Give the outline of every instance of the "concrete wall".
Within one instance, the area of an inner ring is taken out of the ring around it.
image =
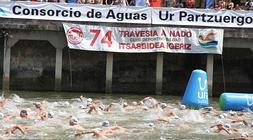
[[[54,89],[55,61],[55,50],[54,48],[49,42],[45,41],[23,40],[21,40],[11,48],[11,53],[10,76],[10,89],[13,90],[52,90]]]
[[[49,42],[42,39],[46,37],[41,36],[38,40],[31,40],[27,39],[18,41],[11,49],[10,66],[10,90],[55,90],[55,79],[56,53],[57,43],[61,42],[55,38]],[[214,55],[214,60],[213,91],[214,95],[218,95],[224,91],[243,92],[253,92],[253,73],[251,69],[253,68],[253,54],[251,49],[253,42],[253,30],[249,29],[226,29],[225,34],[223,55]],[[62,55],[61,91],[66,91],[105,92],[106,84],[106,70],[107,52],[93,52],[77,50],[71,50],[64,46],[59,46],[63,48]],[[157,53],[136,54],[113,53],[113,60],[112,93],[131,93],[154,94],[156,90],[156,71]],[[178,54],[164,53],[163,58],[163,83],[162,94],[183,95],[184,91],[191,72],[195,69],[206,69],[207,55],[203,54]],[[62,28],[61,23],[55,22],[23,20],[3,20],[0,24],[0,30],[3,29],[7,31],[21,33],[33,35],[33,29],[36,36],[41,35],[37,30],[47,34],[48,33],[62,32]],[[0,37],[0,74],[3,74],[3,61],[4,49],[3,39]],[[62,39],[64,40],[64,35],[60,34]],[[0,84],[2,84],[1,79]]]
[[[113,92],[119,92],[136,93],[136,92],[140,93],[149,94],[153,93],[154,95],[156,88],[156,53],[138,54],[133,54],[115,53],[114,57],[113,78]]]
[[[62,90],[65,91],[75,91],[94,92],[98,92],[103,93],[105,90],[105,77],[106,57],[106,53],[96,52],[92,52],[76,50],[70,49],[66,47],[63,51],[63,66],[62,71],[63,69],[62,80]]]

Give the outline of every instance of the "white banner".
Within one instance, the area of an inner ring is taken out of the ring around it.
[[[73,21],[78,21],[101,22],[107,22],[128,23],[132,23],[151,24],[151,10],[146,7],[136,7],[116,6],[94,5],[71,4],[57,3],[49,3],[43,2],[45,3],[27,2],[0,2],[0,17],[5,18],[12,18],[31,19],[50,20]]]
[[[232,27],[249,28],[253,28],[253,12],[251,11],[242,11],[236,10],[238,11],[230,10],[222,10],[200,9],[190,9],[184,8],[186,9],[179,8],[181,9],[175,8],[156,8],[152,9],[152,24],[174,25],[187,25],[198,26],[219,27]]]
[[[155,24],[166,25],[202,26],[213,27],[226,27],[253,28],[253,11],[244,11],[222,10],[198,9],[176,8],[162,8],[142,7],[128,6],[130,7],[122,6],[90,5],[77,4],[57,3],[16,2],[0,2],[0,18],[14,18],[27,19],[50,20],[73,21],[103,22],[126,23]]]
[[[76,49],[86,50],[91,51],[104,51],[113,52],[136,53],[158,52],[179,53],[203,53],[222,54],[223,42],[223,29],[200,29],[178,28],[160,27],[138,28],[115,27],[101,26],[96,26],[82,25],[65,23],[63,24],[69,48]]]

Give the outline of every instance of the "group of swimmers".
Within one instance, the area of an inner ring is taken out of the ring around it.
[[[187,118],[187,116],[191,110],[184,105],[180,105],[176,108],[165,103],[161,102],[156,99],[152,97],[146,97],[138,101],[134,101],[130,103],[122,99],[118,102],[114,103],[114,102],[106,104],[101,101],[103,100],[88,98],[81,95],[77,100],[81,113],[90,114],[90,115],[97,114],[101,115],[113,111],[118,108],[125,112],[129,112],[137,110],[148,112],[154,116],[152,121],[147,126],[152,127],[157,123],[171,123],[172,121],[179,120],[183,118]],[[40,126],[35,126],[33,122],[44,122],[42,121],[50,122],[51,125],[56,126],[61,126],[63,122],[58,122],[56,117],[53,111],[48,111],[45,99],[39,102],[32,102],[33,107],[28,109],[20,109],[19,107],[22,102],[16,105],[16,110],[19,110],[19,114],[15,114],[15,111],[8,110],[6,106],[11,103],[12,98],[8,98],[0,97],[0,122],[3,126],[0,126],[0,139],[7,139],[16,135],[28,135],[30,131],[41,132]],[[213,107],[205,107],[198,110],[199,115],[204,118],[212,117],[217,119],[216,120],[213,125],[209,127],[208,133],[212,132],[215,133],[221,133],[224,135],[232,135],[233,133],[234,140],[253,140],[253,137],[249,136],[240,126],[246,127],[251,129],[252,125],[245,112],[233,112],[235,111],[224,112],[215,110]],[[74,137],[95,137],[103,139],[111,139],[115,135],[122,135],[126,134],[133,132],[130,128],[123,127],[116,124],[111,125],[109,121],[105,120],[100,123],[101,127],[92,128],[88,128],[83,127],[79,121],[80,119],[71,114],[64,114],[62,119],[67,120],[65,126],[69,128],[74,130]],[[182,125],[178,127],[181,127],[183,129],[190,129],[189,126]],[[14,98],[19,98],[16,94]]]

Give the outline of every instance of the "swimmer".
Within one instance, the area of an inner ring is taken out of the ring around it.
[[[155,98],[151,97],[147,96],[149,97],[146,97],[140,101],[143,102],[144,105],[150,108],[157,108],[159,104],[159,103]]]
[[[136,104],[138,103],[136,102],[137,103],[133,102],[133,103],[129,105],[127,102],[123,102],[122,106],[124,110],[130,111],[131,110],[139,109],[143,107],[143,105]]]
[[[202,110],[202,114],[205,115],[210,114],[214,116],[218,116],[221,114],[219,112],[212,107],[207,107],[200,109]]]
[[[7,99],[0,99],[0,109],[4,108],[4,106],[5,106],[7,101],[5,100]]]
[[[92,103],[88,104],[88,112],[86,113],[91,114],[94,110],[94,112],[98,113],[98,111],[95,105],[95,103],[90,102]]]
[[[82,106],[81,107],[82,109],[86,109],[87,113],[90,114],[93,112],[98,113],[99,113],[99,111],[96,107],[96,105],[100,103],[102,105],[103,105],[102,101],[95,99],[97,100],[90,99],[92,98],[87,98],[86,101],[87,101],[87,105],[86,106],[88,107]],[[82,97],[83,98],[84,97],[80,96],[81,101],[83,101]],[[101,107],[100,108],[102,111]]]
[[[26,132],[28,128],[20,125],[16,125],[10,128],[6,131],[6,134],[15,134],[17,129],[18,130],[23,134],[26,134]]]
[[[70,128],[82,131],[85,130],[83,127],[78,124],[78,122],[79,122],[77,118],[73,117],[71,117],[71,119],[69,121],[69,126]]]
[[[169,122],[172,117],[177,117],[178,119],[178,116],[173,112],[166,112],[163,116],[159,117],[158,117],[157,121]]]
[[[246,118],[245,118],[243,113],[238,113],[231,111],[229,113],[230,116],[227,117],[232,120],[231,123],[234,123],[241,122],[246,126],[248,126],[248,122],[246,120]]]
[[[48,118],[47,113],[46,114],[44,103],[45,105],[45,101],[41,101],[40,103],[34,103],[34,104],[36,108],[37,110],[38,108],[37,112],[37,116],[42,120],[44,120]]]
[[[108,112],[111,111],[112,108],[115,103],[110,103],[110,104],[103,108],[100,106],[99,108],[104,111]]]
[[[92,136],[104,139],[111,139],[107,136],[110,136],[114,134],[123,133],[124,133],[128,130],[124,128],[116,125],[113,126],[107,126],[100,129],[96,128],[98,129],[94,129],[90,131],[83,131],[76,134],[75,136],[80,136],[90,134],[92,134]]]
[[[21,119],[28,119],[29,117],[28,118],[28,114],[27,110],[21,110],[19,116]],[[5,114],[3,119],[6,121],[9,121],[15,118],[16,118],[16,116],[7,114],[6,116]]]
[[[230,128],[232,127],[228,124],[224,124],[221,122],[217,122],[219,123],[210,127],[211,128],[217,127],[217,130],[214,132],[218,133],[222,131],[223,130],[228,134],[230,135],[232,131],[237,132],[238,132],[238,130],[233,128]]]
[[[100,138],[107,140],[111,140],[111,139],[107,137],[102,133],[97,130],[93,130],[89,131],[86,131],[88,132],[84,131],[80,132],[74,135],[77,137],[79,137],[83,135],[92,134],[92,136]]]
[[[23,135],[27,134],[28,130],[34,130],[39,131],[41,130],[32,126],[19,125],[15,125],[10,128],[6,130],[6,134],[16,134],[16,131],[19,130]]]

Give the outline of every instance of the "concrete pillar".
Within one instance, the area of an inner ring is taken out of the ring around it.
[[[62,52],[63,48],[67,46],[67,44],[66,40],[64,36],[64,34],[60,33],[53,33],[51,34],[54,36],[50,37],[44,39],[47,40],[56,48],[56,55],[55,72],[55,91],[61,91],[62,87],[61,89],[62,73]]]
[[[17,39],[8,37],[7,35],[4,39],[4,44],[3,61],[3,75],[2,90],[4,91],[8,91],[10,88],[10,65],[11,51],[11,47],[13,47],[18,41]],[[8,38],[8,42],[7,40]]]
[[[6,91],[4,90],[9,90],[10,76],[10,63],[11,49],[12,48],[8,47],[7,43],[7,39],[5,36],[4,41],[4,45],[3,60],[3,75],[2,90]]]
[[[61,89],[61,85],[62,69],[62,48],[56,48],[56,56],[55,71],[55,91],[60,91]]]
[[[112,81],[113,67],[113,53],[107,53],[106,69],[106,93],[112,93]]]
[[[253,48],[250,48],[252,52],[253,52]]]
[[[213,63],[214,59],[212,54],[208,54],[207,59],[206,71],[207,71],[208,86],[208,95],[210,96],[214,95],[212,94],[213,82]]]
[[[157,57],[156,70],[156,94],[160,95],[161,93],[162,95],[162,89],[163,73],[163,53],[157,53]]]

